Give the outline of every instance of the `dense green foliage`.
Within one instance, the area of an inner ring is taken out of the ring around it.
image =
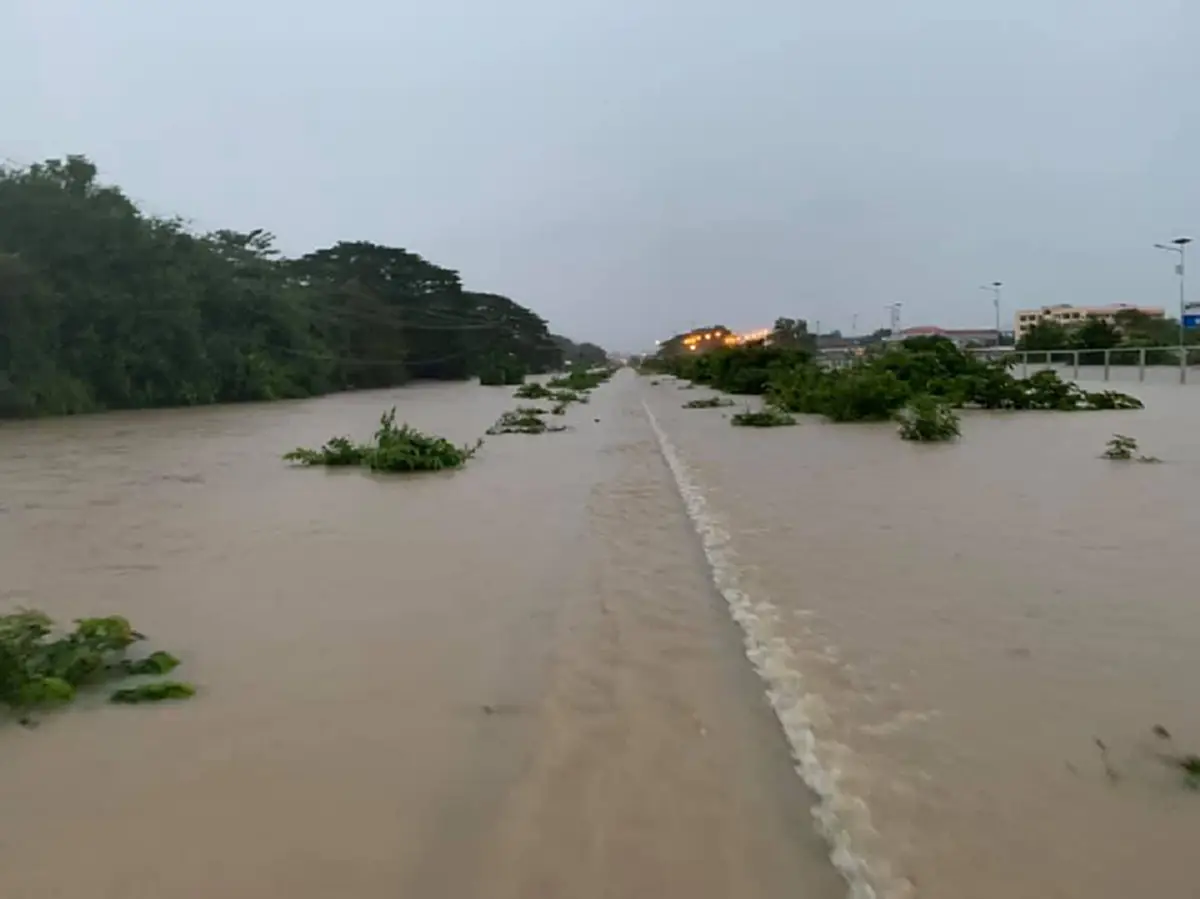
[[[914,398],[896,414],[900,425],[900,434],[903,439],[921,442],[937,442],[953,440],[960,432],[958,417],[950,407],[943,402],[926,395],[922,395]]]
[[[265,231],[194,233],[179,220],[158,218],[140,211],[118,188],[99,183],[93,163],[75,156],[22,168],[0,168],[0,416],[72,413],[108,409],[302,397],[333,390],[393,386],[415,378],[464,379],[476,374],[505,383],[519,382],[520,375],[563,367],[567,358],[592,359],[604,352],[551,334],[542,318],[505,296],[464,290],[457,273],[403,249],[361,241],[341,242],[294,259],[282,257]]]
[[[836,422],[888,420],[908,403],[923,395],[954,408],[1076,410],[1141,408],[1138,399],[1112,391],[1089,392],[1062,380],[1052,371],[1041,371],[1025,379],[1013,377],[1005,363],[985,360],[956,348],[952,342],[940,337],[917,337],[854,360],[842,367],[830,367],[803,350],[757,344],[660,359],[658,368],[726,392],[765,394],[770,404],[787,412],[822,415]]]
[[[284,455],[284,459],[306,466],[364,466],[374,471],[406,473],[460,468],[476,453],[482,441],[472,446],[459,447],[440,437],[427,435],[407,425],[396,426],[394,407],[382,415],[372,443],[356,443],[347,437],[334,437],[318,450],[298,448]]]
[[[776,408],[768,407],[759,411],[752,411],[748,410],[732,415],[731,424],[735,426],[756,427],[774,427],[795,425],[796,421],[792,416]]]
[[[78,620],[74,631],[56,634],[51,618],[38,611],[21,611],[0,616],[0,704],[15,712],[28,724],[29,714],[36,709],[71,702],[81,688],[135,675],[160,675],[172,671],[180,662],[171,654],[159,651],[139,660],[126,659],[126,651],[135,643],[144,639],[123,617],[115,616]],[[143,700],[174,698],[181,693],[154,695],[156,688],[165,685],[161,682],[129,688],[144,694]],[[127,691],[120,690],[111,695],[114,701],[125,701],[117,698]],[[190,696],[195,690],[187,685],[176,685],[186,688]]]

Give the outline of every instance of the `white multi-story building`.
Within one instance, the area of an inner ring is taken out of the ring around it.
[[[1033,309],[1018,310],[1014,316],[1014,333],[1017,340],[1022,339],[1039,322],[1053,322],[1066,327],[1078,326],[1092,318],[1099,319],[1110,324],[1115,324],[1117,314],[1124,311],[1137,311],[1153,318],[1165,318],[1165,310],[1161,307],[1151,307],[1128,304],[1114,304],[1099,306],[1074,306],[1066,303]]]

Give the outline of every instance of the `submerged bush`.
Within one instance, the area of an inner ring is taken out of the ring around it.
[[[1138,454],[1139,445],[1136,439],[1125,435],[1115,434],[1107,443],[1106,448],[1102,455],[1106,459],[1117,461],[1127,461],[1134,460],[1145,463],[1156,463],[1161,462],[1160,458]]]
[[[715,397],[700,399],[693,400],[683,404],[682,408],[687,409],[702,409],[726,407],[735,405],[733,401],[727,398]]]
[[[373,443],[357,444],[345,437],[334,437],[318,450],[298,448],[284,455],[284,459],[304,466],[365,466],[374,471],[405,473],[459,468],[477,452],[483,441],[479,441],[473,446],[456,446],[443,438],[427,435],[405,424],[398,427],[395,423],[395,406],[381,416],[380,426],[375,433]]]
[[[543,399],[552,397],[552,392],[544,385],[537,383],[526,383],[514,392],[514,398],[521,399]]]
[[[609,379],[613,373],[613,369],[594,369],[587,371],[573,371],[566,375],[549,380],[546,384],[552,388],[566,389],[574,391],[584,391],[593,389]]]
[[[72,702],[80,689],[137,675],[162,675],[172,670],[180,663],[172,654],[159,651],[137,661],[126,658],[125,652],[135,643],[144,639],[122,616],[111,616],[78,620],[73,631],[56,634],[52,620],[40,611],[25,610],[0,616],[0,704],[17,713],[23,723],[30,723],[29,714],[36,709]],[[159,682],[130,688],[146,694],[144,701],[181,697],[179,690],[156,693],[156,689],[174,682]],[[196,691],[188,684],[175,684],[190,696]],[[110,697],[117,702],[117,695],[127,691],[119,690]]]
[[[910,401],[896,416],[900,424],[900,434],[903,439],[922,442],[936,442],[952,440],[960,434],[958,417],[948,404],[926,395],[917,397]]]
[[[567,430],[565,426],[558,426],[548,425],[540,416],[546,414],[545,410],[534,407],[518,407],[517,409],[505,412],[487,432],[492,435],[509,434],[540,434],[550,432],[559,432]]]
[[[746,411],[732,415],[731,424],[735,426],[760,427],[771,427],[795,425],[796,421],[792,416],[780,410],[772,408],[768,408],[760,411]]]
[[[840,367],[830,367],[804,350],[752,344],[659,359],[658,365],[668,373],[731,393],[765,393],[769,404],[786,412],[822,415],[836,422],[888,420],[917,397],[928,396],[953,408],[1078,410],[1142,408],[1139,399],[1113,391],[1091,393],[1061,379],[1052,371],[1039,372],[1026,379],[1014,378],[1005,362],[983,360],[956,347],[951,341],[940,337],[920,337],[868,353]]]

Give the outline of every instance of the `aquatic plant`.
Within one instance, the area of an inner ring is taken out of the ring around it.
[[[684,404],[681,408],[688,409],[702,409],[717,408],[735,405],[734,401],[726,398],[718,397],[711,397],[709,398],[692,400]]]
[[[164,700],[189,698],[195,694],[195,688],[190,684],[173,681],[164,681],[144,684],[129,688],[118,689],[110,697],[111,702],[121,704],[138,704],[146,702],[155,702]]]
[[[408,473],[422,471],[433,471],[459,468],[476,453],[482,444],[482,439],[472,446],[457,446],[441,437],[427,435],[405,424],[400,426],[395,425],[395,407],[381,415],[380,425],[374,435],[374,443],[358,444],[345,437],[334,437],[318,450],[298,448],[284,455],[283,459],[305,466],[365,466],[374,471]]]
[[[553,388],[567,389],[575,391],[584,391],[593,389],[610,378],[614,370],[605,368],[586,371],[579,370],[573,371],[566,375],[549,380],[546,385]]]
[[[760,411],[752,411],[748,410],[735,414],[731,418],[731,424],[735,426],[758,427],[774,427],[795,425],[796,421],[792,416],[776,408],[768,408]]]
[[[549,398],[559,403],[567,404],[572,403],[588,403],[588,396],[584,393],[568,389],[559,389],[551,392]]]
[[[1138,454],[1139,445],[1135,438],[1115,433],[1112,438],[1107,442],[1105,451],[1101,454],[1103,458],[1116,461],[1136,461],[1144,463],[1158,463],[1162,460],[1156,457]]]
[[[539,416],[546,414],[544,410],[534,407],[518,407],[518,409],[505,412],[487,432],[492,435],[509,434],[539,434],[566,431],[566,426],[549,425]]]
[[[959,419],[951,407],[945,403],[926,395],[922,395],[910,400],[908,404],[896,414],[902,439],[921,442],[939,442],[952,440],[960,435]]]
[[[539,383],[526,383],[516,390],[513,396],[518,399],[543,399],[552,397],[552,391],[545,386]]]
[[[21,723],[32,724],[30,714],[37,709],[72,702],[80,689],[137,675],[162,675],[176,668],[180,661],[169,653],[158,651],[140,659],[130,660],[125,655],[130,646],[144,639],[121,615],[76,620],[74,630],[64,633],[55,631],[53,621],[41,611],[23,610],[0,616],[0,704],[17,714]],[[183,697],[196,691],[192,685],[158,682],[130,688],[146,695],[142,701]],[[160,689],[166,684],[174,684],[175,689],[167,691]],[[118,695],[127,691],[118,689],[111,697],[116,702]]]

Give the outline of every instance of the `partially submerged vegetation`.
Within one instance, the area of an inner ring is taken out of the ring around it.
[[[539,383],[532,382],[530,383],[525,383],[514,392],[513,397],[519,399],[543,399],[552,397],[553,393],[545,386]]]
[[[735,426],[757,427],[761,428],[768,427],[790,426],[796,424],[795,418],[787,413],[775,408],[768,407],[762,410],[756,411],[747,410],[733,415],[730,423]]]
[[[126,654],[133,644],[145,639],[120,615],[76,620],[74,631],[56,632],[53,621],[41,611],[24,610],[0,616],[0,704],[17,715],[22,724],[32,724],[31,714],[38,710],[71,702],[81,690],[137,676],[159,676],[167,674],[179,665],[179,660],[168,652],[157,651],[141,659],[129,659]],[[172,681],[156,681],[118,689],[109,696],[112,702],[144,702],[189,697],[196,689],[189,684]]]
[[[536,407],[520,407],[516,409],[505,412],[488,431],[488,435],[515,434],[537,434],[566,431],[566,427],[559,425],[549,425],[540,417],[546,414],[546,410]]]
[[[913,422],[908,432],[918,440],[937,433],[950,437],[950,418],[939,409],[1038,410],[1063,411],[1142,408],[1139,399],[1114,391],[1091,392],[1063,380],[1053,371],[1041,371],[1027,378],[1013,377],[1006,362],[985,360],[960,350],[951,341],[940,337],[918,337],[867,354],[840,367],[829,366],[804,347],[758,343],[665,357],[643,364],[646,370],[660,371],[729,393],[764,396],[768,406],[782,412],[820,415],[834,422],[885,421],[900,415]]]
[[[1138,452],[1139,446],[1135,438],[1115,433],[1107,443],[1106,448],[1102,455],[1106,459],[1117,461],[1136,461],[1146,463],[1157,463],[1162,461],[1156,457],[1143,455]]]
[[[914,398],[896,414],[902,439],[920,442],[941,442],[953,440],[960,434],[959,419],[953,410],[946,404],[928,396],[920,396]]]
[[[573,370],[569,374],[552,379],[547,382],[547,386],[551,388],[564,389],[575,391],[584,391],[593,389],[606,381],[612,376],[614,369],[610,368],[600,368],[589,370]]]
[[[284,455],[284,459],[304,466],[364,466],[374,471],[407,473],[461,468],[476,453],[482,444],[482,439],[473,446],[457,446],[443,438],[425,434],[405,424],[400,426],[395,425],[395,406],[381,416],[380,424],[371,443],[356,443],[346,437],[334,437],[318,450],[298,448]]]
[[[734,401],[728,398],[716,397],[692,400],[684,404],[681,408],[688,409],[704,409],[725,407],[735,405]]]

